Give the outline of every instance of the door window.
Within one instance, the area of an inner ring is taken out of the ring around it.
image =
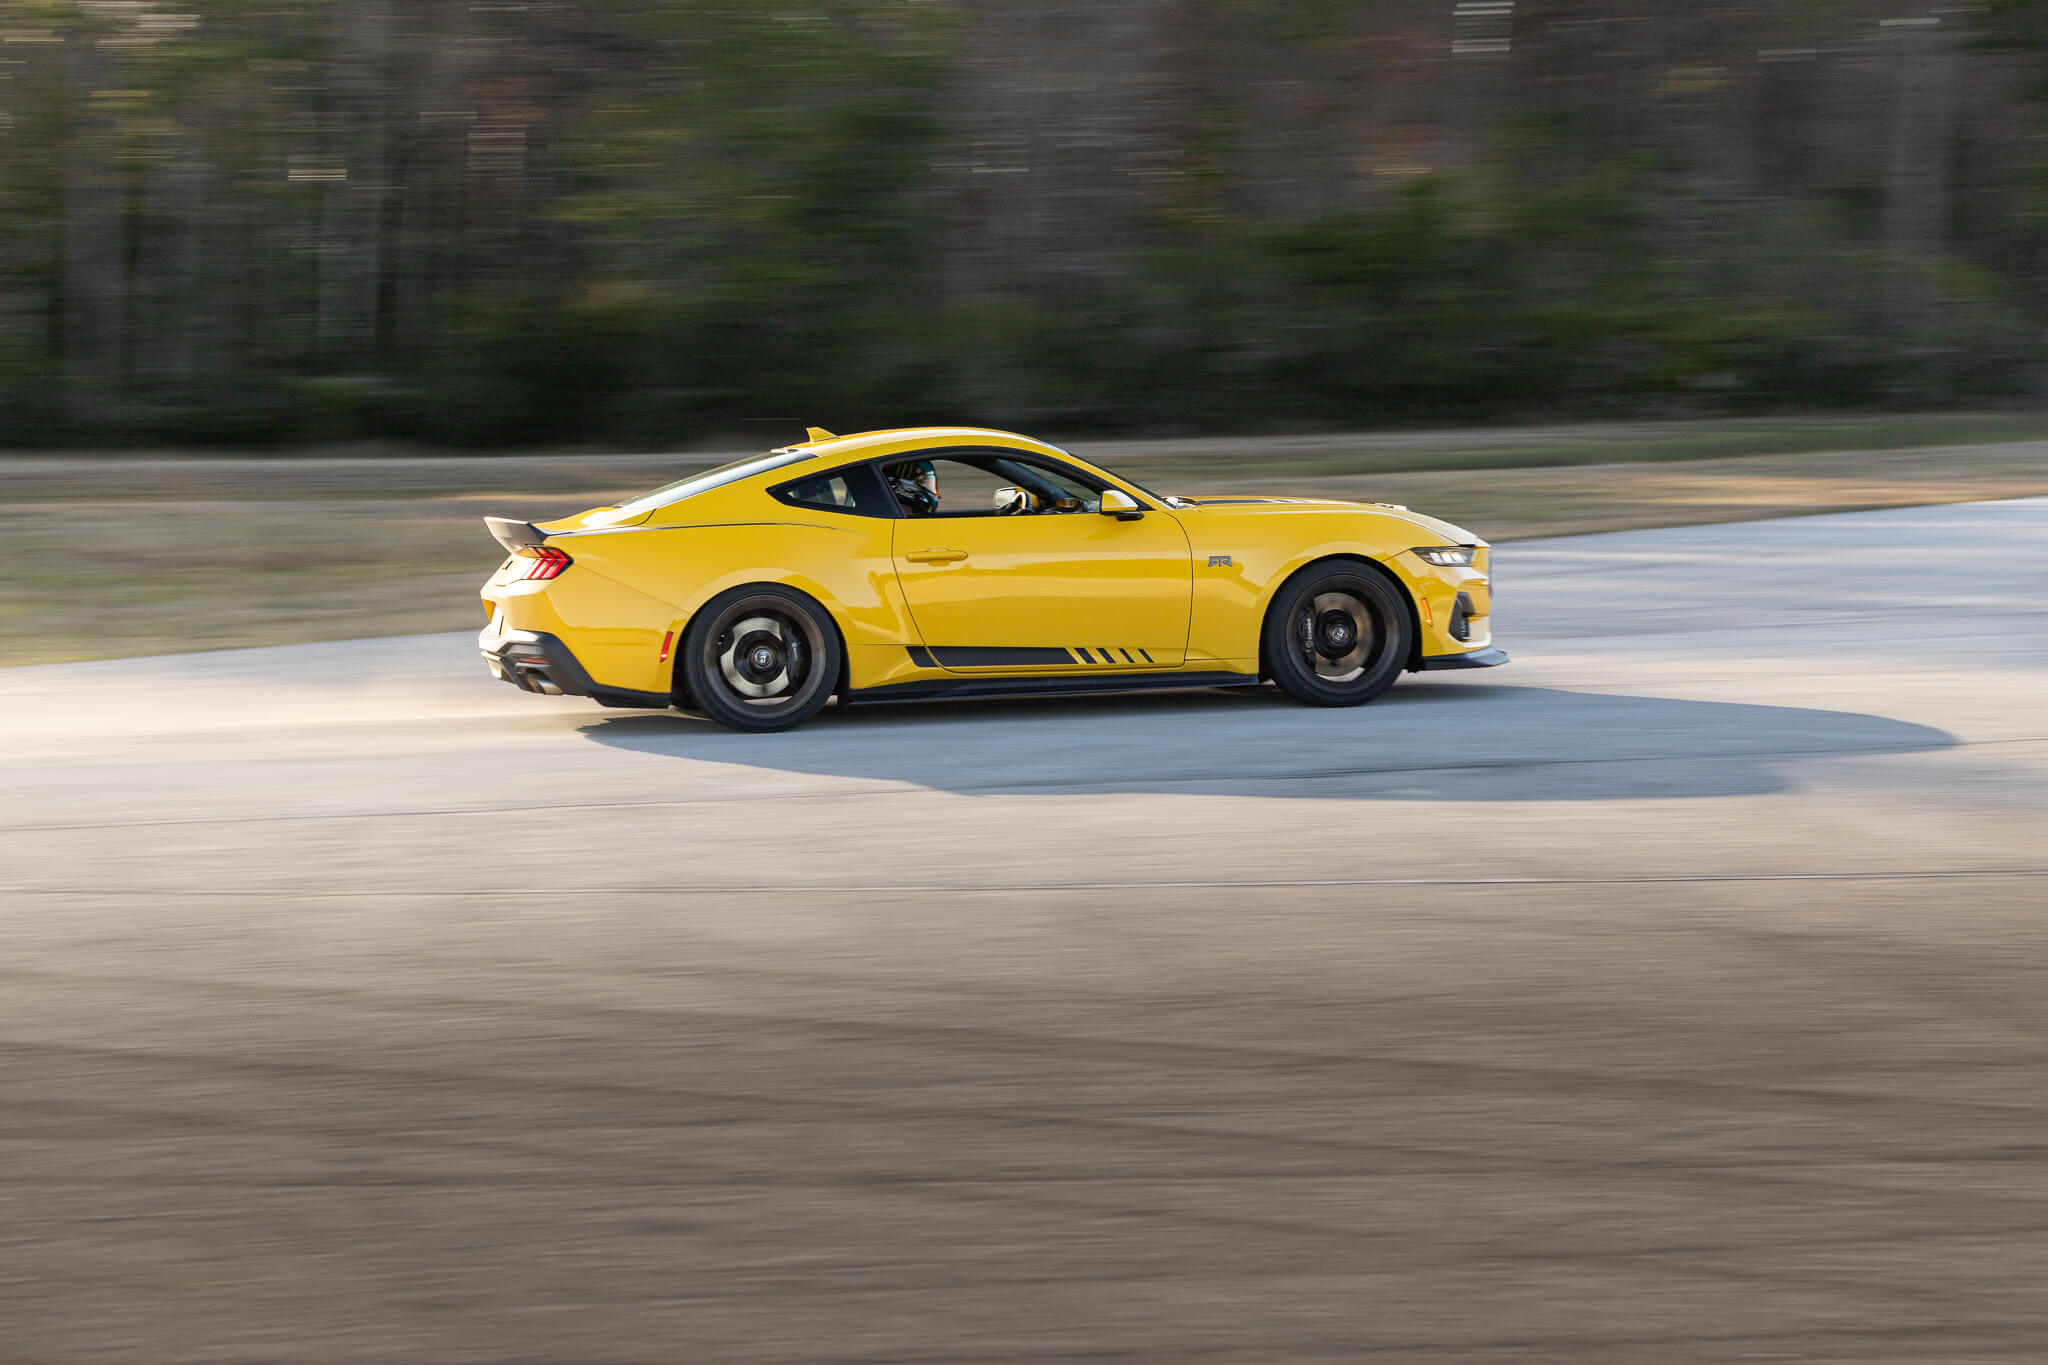
[[[942,519],[1092,513],[1098,510],[1101,490],[1109,485],[1080,471],[1035,457],[993,451],[973,452],[926,452],[881,462],[883,478],[905,517]]]

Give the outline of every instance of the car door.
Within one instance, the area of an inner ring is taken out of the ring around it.
[[[1143,670],[1178,666],[1184,659],[1189,623],[1192,572],[1188,540],[1175,517],[1148,504],[1143,515],[1128,520],[1094,511],[1100,480],[1037,455],[1022,463],[1077,493],[1070,509],[1050,505],[1024,515],[997,515],[992,505],[994,493],[1019,472],[1016,453],[920,452],[911,458],[931,463],[942,500],[937,515],[904,517],[894,523],[893,548],[897,574],[919,634],[937,665],[954,672],[993,669]]]

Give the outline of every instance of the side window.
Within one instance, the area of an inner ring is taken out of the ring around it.
[[[997,466],[1000,471],[1039,496],[1041,510],[1052,512],[1094,512],[1099,509],[1102,486],[1092,479],[1086,481],[1079,471],[1033,459],[1002,459]]]
[[[880,469],[891,496],[904,516],[942,518],[1035,515],[1097,511],[1103,483],[1079,471],[1038,458],[991,450],[947,454],[928,452],[881,462]]]
[[[873,468],[867,465],[853,465],[777,486],[769,490],[772,496],[789,505],[859,516],[888,518],[896,515],[894,499],[888,496]]]
[[[999,511],[998,493],[1014,481],[988,468],[992,462],[985,457],[955,456],[920,452],[910,456],[883,461],[880,469],[893,498],[905,516],[947,518],[995,516]]]

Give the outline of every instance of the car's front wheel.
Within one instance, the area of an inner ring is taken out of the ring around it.
[[[836,687],[842,664],[842,649],[836,628],[820,606],[803,594],[772,585],[749,585],[713,597],[695,616],[686,633],[681,661],[688,706],[730,728],[749,731],[785,730],[809,719],[825,706]]]
[[[1410,617],[1397,587],[1378,571],[1361,563],[1337,560],[1313,564],[1293,575],[1276,596],[1265,621],[1262,651],[1268,673],[1289,696],[1316,706],[1347,706],[1367,703],[1386,691],[1405,668],[1412,646]]]

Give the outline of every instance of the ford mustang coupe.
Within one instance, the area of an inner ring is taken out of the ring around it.
[[[1488,545],[1460,528],[1398,506],[1300,498],[1164,496],[1028,436],[973,428],[911,428],[840,437],[813,427],[806,441],[688,477],[637,497],[545,525],[487,516],[487,527],[510,554],[482,591],[489,618],[479,643],[493,674],[532,693],[584,696],[606,707],[682,708],[744,731],[782,730],[811,718],[836,694],[842,702],[1275,684],[1305,704],[1340,707],[1372,701],[1404,671],[1497,666],[1508,657],[1490,644]]]

